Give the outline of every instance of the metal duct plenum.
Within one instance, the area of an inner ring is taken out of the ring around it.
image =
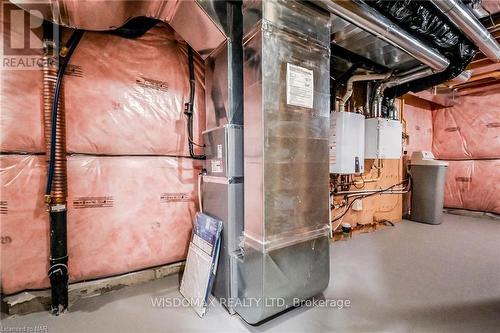
[[[481,52],[485,54],[485,56],[492,60],[497,62],[500,61],[500,46],[495,39],[467,7],[460,0],[431,0],[433,4],[449,18],[467,37],[477,45]]]
[[[325,0],[318,0],[316,2],[333,13],[371,33],[397,47],[431,68],[436,72],[442,72],[449,66],[450,61],[439,52],[431,48],[418,39],[396,25],[389,19],[373,8],[361,1]]]

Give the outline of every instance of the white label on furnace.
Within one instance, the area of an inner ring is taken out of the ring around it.
[[[222,161],[220,160],[212,160],[211,163],[211,168],[213,173],[221,173],[223,172],[223,168]]]
[[[218,144],[217,147],[217,157],[218,159],[222,159],[223,151],[222,144]]]
[[[313,71],[305,68],[287,63],[287,72],[286,76],[287,92],[287,104],[292,105],[309,108],[313,108],[313,96],[314,90],[313,75]]]

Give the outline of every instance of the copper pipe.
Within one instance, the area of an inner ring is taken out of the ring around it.
[[[67,192],[67,172],[66,149],[66,138],[64,100],[64,90],[62,85],[60,95],[58,102],[58,114],[56,126],[55,164],[51,195],[51,203],[57,204],[66,202]],[[57,69],[55,64],[51,64],[52,57],[44,56],[43,77],[43,103],[44,125],[44,131],[46,147],[46,158],[47,164],[49,163],[51,142],[50,138],[51,134],[51,111],[54,98],[54,94],[57,77]]]

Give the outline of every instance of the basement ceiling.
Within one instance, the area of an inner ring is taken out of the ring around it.
[[[332,16],[332,42],[346,49],[362,56],[384,66],[394,70],[403,71],[421,64],[421,63],[400,49],[395,47],[374,35],[356,26],[337,16]]]

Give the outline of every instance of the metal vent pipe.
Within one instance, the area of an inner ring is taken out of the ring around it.
[[[316,0],[316,3],[336,15],[379,37],[392,45],[399,48],[432,69],[434,73],[444,71],[450,64],[449,60],[440,53],[424,44],[424,43],[399,27],[386,17],[376,10],[361,1],[357,0],[348,1],[342,0]]]
[[[375,98],[372,114],[372,116],[377,117],[381,117],[382,113],[382,103],[384,92],[387,88],[389,88],[423,78],[432,75],[433,73],[432,69],[428,68],[424,68],[416,71],[412,69],[393,77],[388,81],[383,83],[377,88]]]
[[[460,0],[431,0],[431,2],[449,18],[467,37],[477,45],[481,52],[485,54],[486,57],[496,62],[500,62],[500,46],[495,39],[467,7]]]

